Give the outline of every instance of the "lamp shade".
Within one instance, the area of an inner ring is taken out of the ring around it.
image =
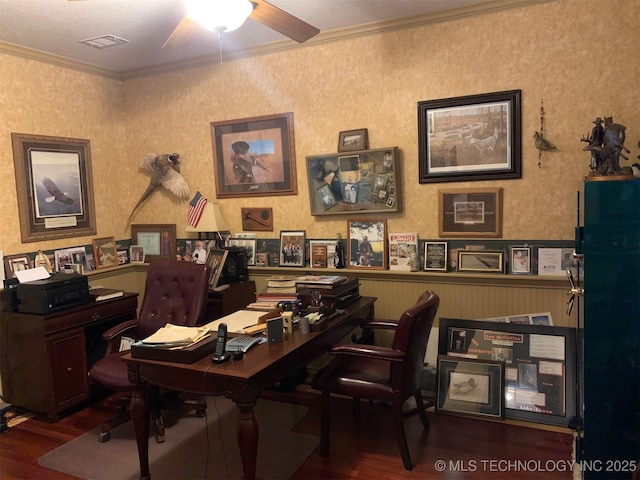
[[[219,33],[232,31],[240,27],[249,16],[253,10],[253,6],[249,0],[191,0],[187,2],[188,16],[206,28]]]
[[[185,229],[186,232],[223,232],[230,231],[222,215],[218,203],[208,202],[204,207],[203,213],[198,223],[195,227],[187,226]]]

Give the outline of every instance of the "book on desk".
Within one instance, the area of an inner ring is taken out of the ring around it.
[[[96,287],[89,290],[89,295],[91,300],[96,302],[111,299],[120,297],[124,295],[124,291],[119,289],[106,288],[100,287]]]

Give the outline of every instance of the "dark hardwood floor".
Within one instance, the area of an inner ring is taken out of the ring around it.
[[[332,418],[331,455],[322,459],[317,448],[295,474],[294,479],[359,479],[384,478],[392,480],[411,479],[488,479],[559,480],[572,478],[570,466],[573,439],[571,434],[557,429],[535,429],[506,423],[453,416],[429,411],[430,429],[424,431],[417,415],[409,415],[404,423],[415,468],[410,472],[403,469],[390,422],[390,413],[383,405],[363,403],[359,417],[351,416],[351,401],[337,397],[333,401]],[[50,423],[37,417],[19,424],[0,436],[0,478],[7,479],[69,480],[76,478],[37,466],[37,459],[44,454],[99,425],[102,421],[113,416],[112,396],[69,414],[56,423]],[[288,392],[266,391],[264,397],[273,400],[302,404],[309,408],[309,413],[294,429],[298,431],[319,436],[320,400],[318,395],[305,391]]]

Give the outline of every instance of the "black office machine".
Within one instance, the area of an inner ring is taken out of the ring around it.
[[[53,274],[49,278],[20,283],[17,287],[18,309],[21,313],[48,314],[60,310],[90,303],[88,280],[86,276],[73,273],[62,273]]]

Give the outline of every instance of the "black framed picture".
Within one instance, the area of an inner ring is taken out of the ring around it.
[[[438,359],[437,370],[437,395],[436,410],[443,411],[497,417],[501,419],[504,415],[504,362],[500,361],[472,359],[440,355]]]
[[[418,102],[419,178],[420,183],[521,178],[522,173],[521,120],[521,90],[507,91]]]
[[[576,356],[576,334],[573,328],[548,326],[541,324],[500,323],[489,321],[462,319],[440,318],[439,328],[438,351],[440,355],[459,357],[464,361],[470,359],[504,362],[504,392],[505,418],[514,419],[566,427],[576,414]]]

